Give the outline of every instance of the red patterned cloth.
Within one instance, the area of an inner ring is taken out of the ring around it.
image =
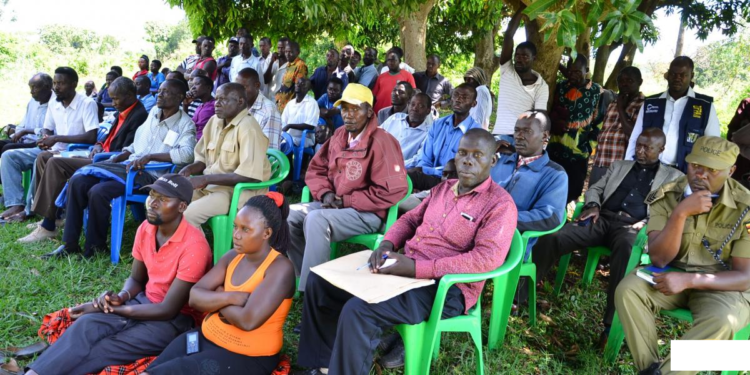
[[[70,317],[69,310],[66,308],[61,310],[45,315],[41,326],[38,331],[38,335],[45,340],[51,345],[64,333],[66,329],[72,325],[74,321]],[[150,356],[138,360],[130,364],[124,365],[113,365],[105,368],[97,375],[139,375],[146,371],[147,367],[158,357]],[[291,369],[290,358],[282,354],[280,363],[271,375],[288,375]]]
[[[625,133],[622,127],[618,107],[618,101],[616,100],[608,106],[603,122],[602,129],[599,135],[594,162],[595,166],[600,167],[609,168],[614,161],[624,160],[629,141],[631,134]],[[630,121],[635,122],[645,98],[643,94],[639,92],[639,96],[629,103],[624,112],[628,115]],[[618,100],[624,100],[622,95]]]

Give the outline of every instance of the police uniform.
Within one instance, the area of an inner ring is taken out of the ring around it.
[[[624,278],[617,288],[615,299],[616,308],[623,326],[627,342],[638,370],[644,370],[659,360],[655,317],[661,309],[687,308],[692,312],[694,323],[681,340],[704,340],[708,339],[731,340],[735,333],[750,323],[750,290],[744,292],[699,290],[689,289],[675,295],[666,296],[633,273]],[[689,272],[713,274],[725,271],[725,265],[730,268],[732,257],[750,258],[750,192],[733,179],[728,178],[708,214],[691,216],[686,219],[678,253],[669,265]],[[688,177],[684,176],[650,193],[646,200],[650,208],[648,231],[660,231],[664,229],[671,214],[684,197],[688,183]],[[692,152],[687,158],[687,163],[695,163],[716,169],[725,169],[734,164],[739,151],[736,145],[717,137],[700,137]],[[727,239],[719,258],[724,264],[718,261],[705,247],[703,241],[704,236],[712,252],[716,253]],[[670,357],[661,366],[662,374],[670,373]]]

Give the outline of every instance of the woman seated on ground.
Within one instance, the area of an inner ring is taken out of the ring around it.
[[[216,374],[271,374],[279,362],[279,355],[283,342],[283,326],[291,306],[295,287],[295,275],[292,263],[284,256],[289,240],[287,220],[290,208],[280,193],[272,192],[266,195],[250,198],[235,218],[233,235],[234,247],[191,289],[190,306],[207,314],[200,330],[190,331],[176,338],[148,368],[146,374],[203,374],[202,369],[210,368]]]

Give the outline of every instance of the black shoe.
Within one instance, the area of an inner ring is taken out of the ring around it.
[[[399,368],[404,366],[405,354],[405,350],[403,340],[399,339],[393,345],[392,349],[386,354],[381,357],[378,362],[379,362],[381,366],[387,369],[392,369]]]
[[[639,372],[639,375],[661,375],[661,373],[660,369],[661,363],[657,362],[655,363],[654,363],[646,369],[642,371]]]
[[[306,370],[300,370],[296,371],[291,375],[323,375],[323,373],[318,369],[308,369]]]
[[[293,328],[293,333],[298,335],[301,334],[301,329],[302,327],[300,323]]]
[[[98,254],[107,253],[109,252],[109,249],[101,247],[99,247],[93,246],[95,247],[90,247],[85,250],[82,255],[83,258],[88,259],[92,258]]]
[[[396,342],[401,340],[400,333],[395,332],[383,338],[382,338],[377,348],[378,351],[383,354],[390,352]]]
[[[65,257],[71,255],[72,253],[67,250],[65,245],[62,245],[58,247],[58,248],[51,252],[43,255],[42,254],[41,259],[46,260],[55,259]]]

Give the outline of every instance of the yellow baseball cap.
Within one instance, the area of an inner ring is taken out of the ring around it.
[[[346,87],[342,95],[342,98],[335,102],[333,106],[339,106],[340,104],[345,102],[350,104],[359,105],[363,103],[367,103],[372,106],[373,104],[373,95],[371,90],[367,87],[363,85],[354,83],[349,83]]]
[[[739,147],[734,143],[717,136],[704,136],[697,139],[691,152],[685,159],[688,163],[698,164],[706,167],[718,170],[724,170],[729,168],[735,164],[739,153]]]

